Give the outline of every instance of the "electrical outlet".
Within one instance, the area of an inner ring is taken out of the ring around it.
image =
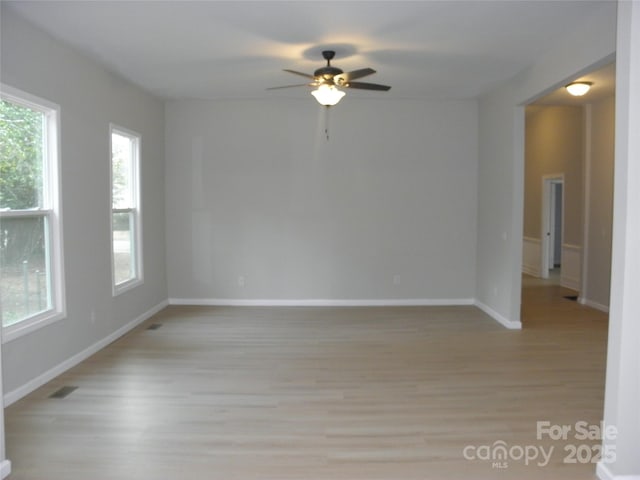
[[[244,287],[245,285],[245,277],[243,276],[239,276],[238,279],[238,286],[240,287]]]
[[[95,309],[93,309],[91,310],[90,319],[92,324],[94,324],[96,321],[96,314]]]
[[[395,285],[399,285],[401,282],[401,276],[398,274],[397,274],[393,276],[393,284]]]

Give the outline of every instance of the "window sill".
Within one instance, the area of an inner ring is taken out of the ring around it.
[[[2,344],[7,343],[65,318],[67,314],[64,312],[49,311],[43,312],[31,318],[6,327],[2,327]]]
[[[114,286],[113,289],[113,296],[115,297],[126,292],[135,288],[143,284],[143,279],[139,278],[137,279],[133,279]]]

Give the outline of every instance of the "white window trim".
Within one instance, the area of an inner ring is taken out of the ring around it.
[[[49,101],[7,85],[0,83],[0,96],[4,99],[42,112],[47,118],[47,129],[43,169],[46,173],[47,182],[45,182],[43,195],[47,196],[47,204],[51,207],[46,209],[35,209],[31,211],[3,212],[2,216],[6,218],[13,216],[45,216],[49,224],[51,236],[47,239],[49,244],[50,276],[52,304],[52,309],[34,315],[18,323],[2,328],[2,343],[6,343],[67,317],[65,292],[62,217],[60,167],[60,106]]]
[[[111,259],[112,295],[117,296],[138,286],[144,283],[143,256],[142,219],[141,196],[140,192],[141,188],[140,166],[141,160],[141,134],[110,122],[109,127],[109,180],[110,184],[109,193],[109,210],[111,245]],[[136,148],[134,152],[135,157],[133,162],[132,183],[133,182],[135,209],[113,209],[113,182],[112,137],[113,133],[119,133],[136,139]],[[133,236],[134,240],[134,248],[133,253],[137,276],[134,278],[116,285],[115,278],[115,264],[113,238],[113,212],[130,212],[133,211],[135,219]]]

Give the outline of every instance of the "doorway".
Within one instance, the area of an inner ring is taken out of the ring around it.
[[[542,216],[542,243],[541,268],[540,267],[541,277],[546,279],[550,278],[550,274],[560,282],[562,263],[562,252],[564,225],[564,174],[555,174],[543,176],[542,197],[542,204],[541,208]]]
[[[561,298],[566,298],[607,313],[609,306],[611,265],[615,122],[615,64],[610,63],[584,76],[600,88],[582,97],[569,98],[564,88],[560,88],[526,105],[524,114],[524,157],[522,286],[541,285],[571,290],[571,296],[563,292]]]

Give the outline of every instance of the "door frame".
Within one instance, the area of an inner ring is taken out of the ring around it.
[[[542,188],[541,227],[541,255],[540,274],[541,278],[549,278],[550,263],[553,259],[552,249],[554,244],[554,237],[559,234],[561,239],[561,244],[564,244],[564,222],[565,200],[564,173],[557,173],[542,176]],[[561,208],[563,216],[559,233],[555,231],[555,204],[554,185],[561,184],[562,188]]]

